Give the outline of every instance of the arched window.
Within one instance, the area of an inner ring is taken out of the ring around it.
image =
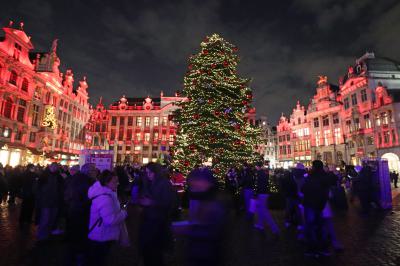
[[[29,83],[27,79],[25,78],[24,78],[22,83],[21,90],[27,92],[28,92]]]
[[[8,97],[5,103],[4,108],[4,117],[11,119],[12,111],[13,101]]]
[[[18,77],[16,72],[15,71],[11,71],[9,82],[10,84],[17,85],[17,79]]]

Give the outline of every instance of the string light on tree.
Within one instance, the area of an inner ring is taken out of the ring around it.
[[[216,33],[201,42],[201,51],[196,55],[192,55],[189,59],[188,70],[184,78],[184,86],[183,93],[189,100],[178,104],[181,108],[175,112],[174,120],[178,126],[177,138],[172,152],[174,167],[187,174],[194,166],[208,164],[220,179],[224,176],[228,168],[234,165],[239,165],[245,162],[254,162],[259,158],[254,151],[254,147],[260,142],[259,135],[259,130],[247,121],[246,114],[251,108],[252,92],[249,86],[249,80],[238,76],[237,67],[239,60],[236,47],[225,40]]]

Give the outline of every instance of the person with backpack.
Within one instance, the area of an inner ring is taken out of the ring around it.
[[[128,237],[124,220],[127,218],[127,211],[123,208],[121,208],[117,195],[118,181],[118,177],[115,173],[108,170],[104,170],[97,180],[89,189],[88,196],[91,201],[90,217],[88,237],[90,241],[89,261],[89,265],[105,265],[111,247],[114,242],[118,241],[122,244],[127,245],[127,241]]]
[[[90,201],[88,197],[88,192],[89,188],[95,181],[96,170],[95,165],[91,163],[83,164],[81,171],[80,172],[79,165],[72,166],[70,172],[71,176],[67,177],[65,187],[64,197],[66,212],[66,235],[67,249],[65,265],[82,265],[85,258],[84,254],[87,248],[87,239],[89,218],[90,206]]]

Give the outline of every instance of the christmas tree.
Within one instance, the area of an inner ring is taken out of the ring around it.
[[[173,166],[185,174],[195,167],[201,165],[210,165],[214,173],[220,178],[224,177],[229,167],[234,166],[239,166],[246,162],[252,163],[260,157],[254,153],[256,146],[259,142],[260,131],[248,122],[246,115],[251,109],[252,92],[248,85],[250,80],[237,76],[237,67],[239,60],[237,53],[238,48],[226,41],[217,34],[213,34],[211,37],[207,37],[201,44],[201,51],[196,55],[190,56],[188,70],[184,78],[183,96],[187,97],[187,101],[183,101],[178,104],[181,108],[176,111],[173,118],[178,127],[177,136],[171,154],[173,158]]]

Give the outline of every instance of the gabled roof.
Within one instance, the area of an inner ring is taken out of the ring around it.
[[[145,101],[146,98],[142,97],[137,97],[139,98],[126,98],[127,100],[127,105],[130,106],[142,106]],[[153,106],[160,106],[161,104],[161,98],[157,97],[159,98],[151,98],[152,100]],[[119,100],[113,103],[112,106],[118,106],[119,104]]]

